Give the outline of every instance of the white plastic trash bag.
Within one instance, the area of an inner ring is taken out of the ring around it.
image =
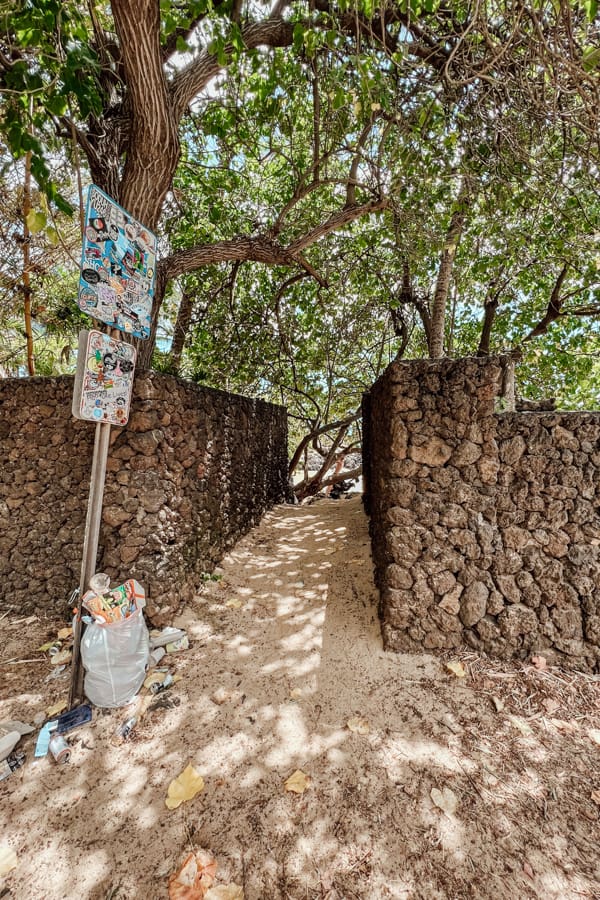
[[[149,634],[144,620],[143,609],[140,608],[125,619],[108,624],[92,623],[86,627],[81,644],[81,657],[86,672],[84,682],[85,694],[94,705],[101,707],[121,707],[131,701],[143,683],[149,659]]]

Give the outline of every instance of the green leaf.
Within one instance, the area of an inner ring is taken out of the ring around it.
[[[32,234],[37,234],[45,228],[47,223],[47,217],[42,211],[38,211],[31,209],[25,218],[28,230]]]

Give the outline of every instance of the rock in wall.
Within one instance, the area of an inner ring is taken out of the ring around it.
[[[538,650],[553,662],[596,670],[600,667],[600,604],[597,600],[600,577],[600,413],[495,413],[495,400],[501,393],[509,360],[503,358],[394,362],[369,393],[366,455],[370,474],[368,499],[376,574],[381,593],[380,609],[385,645],[390,649],[453,648],[466,645],[503,658],[522,657]]]
[[[282,407],[202,387],[170,376],[147,373],[136,377],[131,415],[127,428],[112,428],[97,568],[108,572],[115,581],[132,575],[147,588],[149,615],[156,624],[168,621],[180,604],[191,596],[203,572],[211,571],[226,549],[259,520],[265,509],[285,499],[287,488],[287,417]],[[0,609],[29,612],[63,608],[71,589],[78,586],[95,425],[74,420],[71,414],[73,380],[69,377],[0,380]]]

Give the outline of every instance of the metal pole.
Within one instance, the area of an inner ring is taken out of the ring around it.
[[[78,603],[75,619],[73,639],[72,674],[68,708],[73,708],[77,701],[83,699],[83,672],[80,651],[83,624],[81,620],[82,599],[91,577],[95,572],[100,529],[107,459],[110,440],[111,425],[106,423],[97,423],[96,427],[85,529]]]

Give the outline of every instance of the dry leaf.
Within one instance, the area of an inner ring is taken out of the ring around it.
[[[205,900],[244,900],[244,893],[243,888],[234,883],[231,883],[227,885],[219,885],[212,888],[205,894]]]
[[[599,745],[600,745],[600,730],[596,729],[591,729],[587,732],[592,741]]]
[[[357,716],[352,718],[347,722],[347,726],[351,731],[359,734],[364,735],[368,734],[370,730],[369,722],[365,719]]]
[[[526,875],[532,880],[534,880],[534,871],[531,865],[526,861],[523,866],[523,870]]]
[[[496,711],[499,712],[503,711],[505,705],[503,701],[494,695],[492,698]]]
[[[600,790],[596,790],[591,792],[591,798],[596,804],[600,806]]]
[[[302,794],[307,788],[311,781],[311,777],[300,770],[296,770],[285,782],[284,784],[286,791]]]
[[[460,661],[454,661],[446,663],[446,669],[453,673],[456,677],[461,678],[465,677],[466,673],[465,669],[463,665]]]
[[[531,662],[534,667],[539,670],[543,671],[547,669],[547,661],[545,657],[540,655],[536,655],[531,657]]]
[[[452,817],[456,810],[458,803],[458,799],[452,790],[445,786],[441,792],[438,788],[433,788],[430,793],[431,798],[434,804],[444,812],[447,816]]]
[[[172,810],[179,807],[184,802],[190,800],[204,788],[204,781],[202,777],[190,763],[183,772],[175,779],[169,785],[167,797],[165,803],[168,809]]]
[[[66,700],[62,700],[47,708],[46,712],[48,717],[52,718],[55,716],[59,715],[62,711],[66,709],[68,704]]]
[[[215,690],[210,699],[217,705],[222,705],[228,701],[232,698],[232,692],[220,687]]]
[[[213,883],[217,868],[217,862],[209,851],[199,850],[188,855],[179,870],[171,875],[169,879],[169,900],[202,900]]]
[[[542,704],[549,715],[553,715],[560,707],[560,702],[553,698],[545,698],[542,702]]]
[[[56,645],[56,640],[52,640],[37,648],[38,651],[46,652],[47,651],[52,647]]]
[[[51,665],[55,666],[58,665],[65,665],[71,662],[72,654],[71,650],[64,650],[51,656],[50,659]]]
[[[533,730],[522,718],[513,715],[509,715],[508,720],[524,735],[528,736],[533,734]]]
[[[57,634],[57,638],[60,640],[64,640],[69,638],[73,634],[73,630],[71,626],[60,629]]]
[[[6,845],[0,845],[0,876],[4,876],[17,867],[17,854],[13,849]]]
[[[225,605],[230,608],[234,609],[238,609],[242,607],[243,603],[241,600],[237,599],[231,599],[227,601],[226,601]]]
[[[290,695],[289,695],[291,700],[297,700],[301,698],[302,696],[302,690],[298,688],[295,688],[290,691]]]

